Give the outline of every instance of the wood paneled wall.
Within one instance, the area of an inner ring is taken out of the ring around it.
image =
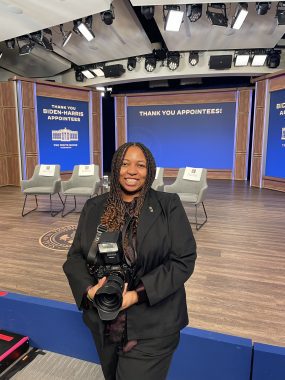
[[[267,84],[266,80],[261,82],[257,82],[256,87],[255,104],[253,134],[252,151],[251,174],[251,186],[257,187],[261,187],[262,173],[262,157],[263,141],[264,127],[265,105],[265,101],[267,89]]]
[[[0,83],[0,186],[13,185],[20,186],[20,159],[18,143],[17,118],[16,107],[16,96],[15,85],[11,82]]]
[[[196,92],[170,93],[136,94],[120,95],[116,96],[116,148],[126,142],[126,112],[127,106],[167,105],[172,104],[197,104],[237,102],[237,122],[236,135],[235,156],[234,173],[230,170],[220,170],[213,168],[208,170],[208,177],[215,179],[230,179],[233,177],[237,180],[245,180],[247,175],[247,166],[249,143],[249,135],[252,89],[242,89],[240,90],[232,89],[225,90],[205,91]],[[165,168],[165,177],[176,177],[178,169]]]
[[[98,92],[94,92],[87,88],[66,86],[55,83],[43,82],[37,82],[22,78],[15,78],[15,80],[18,84],[21,92],[22,106],[20,113],[22,112],[22,121],[23,135],[24,139],[23,143],[25,151],[23,155],[24,165],[25,170],[24,177],[29,178],[32,176],[35,166],[38,162],[38,151],[36,131],[36,123],[35,96],[43,96],[61,99],[76,100],[90,102],[92,105],[92,115],[93,155],[93,162],[98,165],[102,170],[102,162],[101,125],[100,121],[101,117],[100,96]],[[68,178],[71,173],[62,173],[64,178]]]
[[[263,175],[264,169],[263,165],[265,161],[266,148],[264,151],[264,135],[267,134],[268,123],[267,122],[268,118],[266,113],[269,108],[270,97],[270,93],[276,91],[285,89],[285,72],[281,72],[278,74],[272,74],[264,77],[256,81],[256,93],[254,125],[254,135],[252,151],[251,176],[251,185],[257,187],[261,187],[285,192],[285,179],[265,176]]]

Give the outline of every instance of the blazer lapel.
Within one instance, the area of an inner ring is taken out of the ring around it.
[[[137,244],[138,250],[141,245],[149,230],[160,214],[161,213],[161,209],[160,204],[157,200],[155,196],[155,192],[150,189],[150,190],[146,196],[142,209],[139,219],[137,234]]]

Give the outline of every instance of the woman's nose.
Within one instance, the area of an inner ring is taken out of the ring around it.
[[[128,169],[128,173],[132,175],[135,175],[137,173],[137,169],[136,165],[129,165]]]

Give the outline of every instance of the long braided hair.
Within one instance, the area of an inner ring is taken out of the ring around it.
[[[134,211],[134,223],[132,223],[133,234],[136,235],[139,215],[141,211],[146,194],[154,181],[156,169],[156,164],[153,155],[147,147],[141,143],[135,142],[129,142],[120,146],[115,153],[112,160],[110,183],[110,191],[103,214],[101,218],[101,224],[105,225],[109,231],[120,230],[124,224],[125,220],[126,207],[122,198],[122,194],[119,179],[121,167],[126,153],[129,147],[136,146],[142,150],[146,159],[147,173],[145,182],[139,194]]]

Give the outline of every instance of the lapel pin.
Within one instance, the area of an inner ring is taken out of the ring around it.
[[[149,211],[152,212],[153,212],[153,209],[150,205],[149,207]]]

